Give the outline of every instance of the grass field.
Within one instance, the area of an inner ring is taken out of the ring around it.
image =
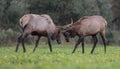
[[[108,46],[107,49],[107,53],[105,54],[104,55],[103,46],[97,45],[96,50],[95,48],[94,54],[90,54],[92,47],[91,45],[86,45],[85,48],[85,54],[82,54],[81,50],[81,46],[79,46],[74,54],[71,53],[73,49],[73,44],[69,45],[70,44],[58,45],[53,45],[53,51],[51,54],[49,51],[48,46],[43,44],[44,45],[39,45],[39,47],[37,48],[35,53],[32,53],[33,47],[35,46],[31,45],[27,46],[26,45],[27,51],[26,53],[23,53],[22,47],[21,45],[17,53],[15,51],[14,53],[15,47],[0,47],[0,69],[119,69],[120,67],[120,47],[116,46]]]

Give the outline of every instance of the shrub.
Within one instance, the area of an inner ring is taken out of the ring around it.
[[[15,45],[17,41],[17,39],[20,35],[20,33],[13,30],[9,28],[10,29],[4,30],[5,29],[1,30],[0,29],[1,34],[0,32],[0,45]],[[33,38],[31,37],[29,38],[28,38],[24,41],[27,41],[24,43],[30,43],[28,44],[33,43]]]

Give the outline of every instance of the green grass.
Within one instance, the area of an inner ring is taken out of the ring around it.
[[[92,47],[91,45],[86,45],[85,48],[85,54],[82,54],[81,50],[81,46],[79,46],[74,54],[71,53],[73,49],[73,44],[69,45],[70,44],[58,45],[53,44],[53,51],[51,54],[47,45],[41,44],[43,45],[38,45],[40,46],[36,49],[35,53],[32,53],[32,52],[34,45],[26,46],[27,52],[25,53],[23,53],[23,50],[21,45],[17,53],[15,51],[14,53],[15,47],[0,47],[0,69],[119,69],[120,67],[120,47],[116,46],[108,46],[107,48],[107,52],[105,55],[104,52],[103,46],[97,45],[96,49],[94,50],[94,54],[90,54]]]

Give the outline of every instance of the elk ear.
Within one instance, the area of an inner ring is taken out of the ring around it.
[[[73,19],[71,17],[71,24],[73,24]]]

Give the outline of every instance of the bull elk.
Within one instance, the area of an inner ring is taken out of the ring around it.
[[[91,54],[92,54],[95,48],[98,41],[97,37],[96,36],[99,32],[103,41],[104,47],[104,51],[106,54],[106,40],[105,33],[105,29],[107,25],[107,21],[101,16],[96,16],[98,15],[94,16],[85,16],[81,18],[77,21],[74,23],[68,24],[63,26],[62,28],[62,32],[64,36],[66,41],[68,42],[69,41],[69,37],[71,37],[71,38],[76,36],[77,35],[79,37],[76,43],[72,53],[74,53],[76,49],[80,43],[81,41],[82,43],[82,53],[84,53],[84,37],[88,36],[92,36],[93,40],[94,40],[94,44],[92,50],[91,49]]]
[[[37,37],[34,49],[33,50],[34,53],[37,47],[41,36],[47,37],[49,48],[51,53],[52,51],[51,38],[53,40],[57,40],[57,43],[60,44],[61,43],[60,36],[60,30],[53,22],[53,21],[49,15],[45,14],[40,15],[34,14],[27,14],[25,15],[24,16],[20,18],[20,26],[21,26],[23,30],[22,34],[18,37],[18,39],[16,47],[16,53],[18,50],[19,44],[22,43],[23,48],[23,52],[27,52],[26,51],[24,43],[24,40],[27,36],[31,34],[32,35]]]

